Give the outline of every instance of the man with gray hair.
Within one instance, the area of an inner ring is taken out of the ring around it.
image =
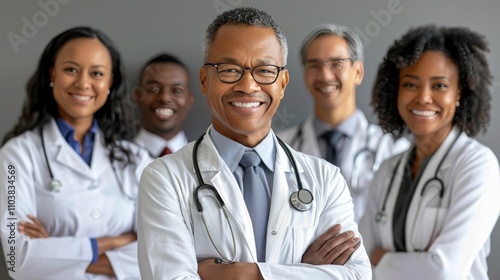
[[[146,167],[142,173],[138,204],[138,255],[142,279],[371,279],[371,267],[354,219],[352,201],[346,184],[338,168],[320,159],[295,151],[278,139],[271,128],[272,119],[283,97],[289,78],[286,62],[287,50],[285,35],[269,14],[253,8],[238,8],[220,14],[207,29],[204,44],[204,63],[199,72],[202,93],[206,96],[212,119],[212,126],[194,143],[189,143],[176,153],[161,157]]]
[[[302,64],[304,68],[304,80],[307,88],[314,100],[314,114],[306,119],[299,125],[279,132],[278,136],[295,149],[310,155],[326,159],[331,163],[339,167],[350,189],[354,204],[355,220],[359,221],[364,213],[369,184],[375,172],[383,160],[408,148],[410,143],[405,139],[401,139],[395,142],[391,134],[384,134],[382,130],[378,125],[370,124],[362,111],[356,108],[355,89],[362,81],[364,75],[362,43],[357,34],[345,26],[330,24],[320,24],[303,41],[300,52]]]

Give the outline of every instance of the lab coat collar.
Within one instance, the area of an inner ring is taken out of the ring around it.
[[[103,172],[107,171],[110,166],[108,155],[108,153],[105,149],[102,137],[100,130],[97,130],[95,137],[92,160],[90,167],[85,162],[68,144],[60,132],[54,119],[52,119],[49,123],[44,125],[43,135],[45,142],[45,146],[49,162],[53,159],[53,160],[70,168],[83,176],[90,177],[93,179],[97,179]],[[52,171],[55,177],[63,179],[64,177],[64,173],[60,176],[56,176],[58,169],[51,166]],[[53,158],[55,154],[55,160]]]
[[[317,157],[321,157],[321,154],[319,146],[316,135],[316,132],[314,126],[314,122],[315,116],[311,115],[301,123],[297,128],[296,136],[293,137],[299,139],[293,141],[296,142],[292,145],[296,148],[307,154]]]
[[[197,153],[198,165],[201,172],[210,172],[208,171],[216,172],[220,172],[225,164],[222,159],[219,155],[215,146],[209,134],[210,129],[212,129],[211,125],[207,130],[203,137],[203,141],[199,145]]]
[[[276,262],[281,259],[281,245],[286,237],[285,234],[287,228],[290,224],[291,214],[292,209],[291,209],[289,200],[291,193],[298,190],[298,185],[293,170],[292,165],[284,150],[280,147],[277,152],[272,196],[268,224],[268,235],[266,247],[266,262]],[[297,165],[297,169],[301,176],[304,170],[296,159]],[[296,153],[291,150],[292,155],[295,157]],[[273,232],[270,236],[269,232]]]
[[[220,172],[222,170],[222,166],[226,165],[218,153],[214,143],[209,135],[210,129],[212,129],[211,125],[207,130],[202,141],[198,150],[197,158],[202,160],[198,160],[198,164],[201,172],[208,171]],[[275,141],[275,147],[277,148],[276,163],[279,157],[287,159],[281,161],[283,168],[282,170],[285,172],[293,172],[293,167],[291,163],[288,159],[285,153],[277,141],[276,137],[277,136],[273,135],[273,141]],[[302,166],[298,166],[299,172],[303,172]],[[293,149],[292,148],[287,145],[288,149]],[[275,166],[276,169],[277,162]]]

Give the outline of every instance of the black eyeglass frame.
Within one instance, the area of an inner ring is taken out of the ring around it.
[[[231,84],[239,82],[243,77],[246,70],[250,70],[250,73],[255,82],[262,85],[267,85],[275,83],[278,77],[280,72],[287,68],[285,67],[287,66],[268,65],[260,65],[252,68],[250,67],[244,67],[237,64],[231,63],[205,63],[204,66],[213,66],[216,70],[217,76],[219,80],[220,81],[224,83]],[[230,82],[222,80],[219,74],[218,67],[224,64],[237,66],[243,69],[242,73],[241,74],[237,80]],[[276,67],[277,71],[276,75],[273,81],[272,82],[264,83],[257,81],[253,73],[255,69],[260,67]]]

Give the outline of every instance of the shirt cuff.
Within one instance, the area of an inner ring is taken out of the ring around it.
[[[91,263],[96,263],[98,259],[98,246],[96,238],[90,238],[91,245],[93,254],[93,257]]]

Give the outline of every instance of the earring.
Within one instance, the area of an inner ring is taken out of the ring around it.
[[[50,82],[49,85],[51,88],[54,86],[53,82]]]
[[[455,106],[458,107],[460,106],[460,102],[458,101],[456,101]]]
[[[108,89],[107,92],[108,96],[110,93],[110,89]]]

